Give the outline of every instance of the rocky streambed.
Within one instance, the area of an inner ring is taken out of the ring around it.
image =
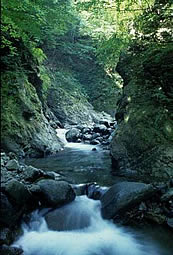
[[[106,127],[105,123],[101,123],[97,126],[93,127],[76,127],[69,130],[66,134],[67,139],[73,142],[66,145],[65,149],[54,156],[38,159],[29,159],[25,162],[19,162],[14,153],[1,153],[1,214],[0,221],[1,233],[0,238],[1,250],[1,254],[25,254],[22,249],[10,245],[24,233],[20,225],[23,220],[27,224],[30,220],[30,213],[37,209],[40,211],[44,208],[50,208],[43,213],[48,226],[46,230],[63,231],[62,225],[70,211],[64,209],[79,197],[87,196],[90,199],[101,202],[100,209],[103,219],[110,220],[118,226],[130,226],[134,228],[141,229],[145,226],[161,226],[162,229],[167,228],[166,232],[168,244],[166,249],[160,252],[152,254],[172,254],[173,249],[171,245],[173,224],[173,179],[165,183],[154,183],[150,184],[137,182],[123,178],[118,178],[111,175],[111,159],[107,150],[108,142],[105,136],[109,139],[113,130],[110,125]],[[82,217],[75,212],[76,219],[82,219],[82,230],[86,225],[86,214],[87,208],[85,208],[85,212]],[[96,144],[91,141],[97,140],[100,136],[103,140]],[[70,228],[74,229],[74,225],[66,230],[71,231]],[[137,255],[146,253],[133,253]],[[93,161],[96,161],[96,165],[93,165]],[[61,224],[55,224],[55,222],[61,222]],[[76,164],[79,171],[76,171]],[[82,140],[86,144],[81,144]],[[97,138],[94,135],[99,134]],[[123,255],[126,253],[117,253]],[[100,166],[98,163],[100,159]],[[100,255],[101,253],[95,253]]]

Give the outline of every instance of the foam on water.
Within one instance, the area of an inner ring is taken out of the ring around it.
[[[141,244],[134,238],[132,234],[126,233],[124,229],[116,227],[113,223],[102,219],[100,212],[100,202],[89,199],[85,196],[77,197],[75,201],[63,208],[68,208],[71,213],[64,220],[73,222],[73,218],[79,217],[80,218],[84,211],[87,212],[87,217],[89,217],[89,225],[81,229],[77,225],[73,230],[59,231],[55,231],[49,230],[46,222],[43,216],[41,216],[39,212],[34,212],[31,217],[29,224],[23,224],[23,228],[24,232],[22,237],[20,237],[18,241],[15,242],[13,246],[22,246],[25,255],[149,255],[158,255],[155,249],[147,244]],[[81,221],[78,219],[77,224]]]

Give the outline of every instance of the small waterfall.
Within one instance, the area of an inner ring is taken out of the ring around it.
[[[59,138],[60,138],[61,142],[65,145],[67,144],[67,141],[65,135],[68,130],[64,129],[56,129],[56,133]]]
[[[56,219],[57,221],[61,221],[62,229],[59,231],[55,231],[49,229],[44,217],[37,211],[32,214],[29,224],[23,224],[24,234],[19,240],[15,242],[13,246],[22,246],[25,255],[149,255],[158,255],[155,249],[147,244],[141,244],[134,238],[132,234],[126,233],[125,230],[117,227],[111,222],[102,219],[100,212],[100,201],[96,201],[88,198],[85,195],[77,198],[72,203],[56,210],[64,211],[66,216],[64,217],[62,223],[62,218]]]

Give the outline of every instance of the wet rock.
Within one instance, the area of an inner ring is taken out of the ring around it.
[[[97,145],[101,143],[96,139],[93,140],[92,141],[91,139],[90,144],[95,145]]]
[[[76,128],[72,128],[65,134],[66,136],[66,140],[69,142],[76,142],[79,137],[80,139],[80,130]]]
[[[107,187],[101,187],[95,183],[92,183],[87,185],[86,193],[88,197],[93,199],[95,200],[99,200],[103,195],[104,194],[105,194],[108,189]]]
[[[82,128],[82,132],[81,130],[82,134],[87,134],[91,133],[91,128],[87,127]]]
[[[17,159],[17,155],[13,152],[9,152],[8,155],[10,159]]]
[[[17,222],[20,216],[20,212],[17,212],[17,211],[12,205],[9,201],[6,195],[2,193],[1,194],[1,198],[0,215],[0,222],[1,226],[10,227],[10,226],[14,226]]]
[[[167,221],[167,225],[172,228],[173,228],[173,218],[168,218]]]
[[[9,228],[1,228],[0,233],[0,245],[5,244],[9,244],[9,242],[10,240],[9,241],[10,237],[9,239],[10,233],[11,232]]]
[[[171,179],[170,182],[170,186],[173,187],[173,179]]]
[[[46,176],[45,175],[45,174],[42,170],[35,168],[31,166],[26,166],[24,170],[24,179],[27,181],[33,182],[38,179],[38,178]]]
[[[13,247],[9,246],[4,244],[4,246],[3,244],[0,248],[0,254],[3,255],[19,255],[24,254],[22,249],[21,248]]]
[[[94,133],[92,136],[92,140],[96,139],[96,138],[100,137],[100,133]]]
[[[110,127],[110,125],[108,121],[106,120],[101,120],[100,119],[99,124],[103,124],[104,125],[108,128]]]
[[[112,218],[117,214],[125,212],[126,210],[135,205],[152,196],[156,191],[152,185],[148,184],[133,182],[122,182],[112,186],[102,197],[101,200],[102,207],[101,209],[103,217],[107,219],[111,219]]]
[[[103,137],[99,137],[95,139],[101,143],[103,142]]]
[[[104,134],[107,134],[107,127],[105,125],[101,124],[102,125],[95,125],[93,129],[93,132]]]
[[[92,139],[92,135],[90,134],[84,134],[83,136],[83,140],[91,140]]]
[[[8,182],[5,188],[6,193],[7,193],[11,200],[14,204],[20,207],[24,207],[24,206],[28,207],[29,204],[28,204],[32,199],[32,197],[28,190],[23,183],[20,182],[14,179]]]
[[[110,144],[110,142],[108,141],[104,141],[103,140],[102,145],[106,146]]]
[[[46,180],[42,180],[38,182],[37,183],[41,190],[42,195],[41,202],[43,204],[47,206],[58,206],[69,203],[70,202],[74,200],[76,195],[75,194],[74,190],[72,188],[68,183],[64,181]]]
[[[11,171],[16,170],[19,168],[19,164],[17,160],[13,159],[12,159],[8,161],[6,165],[6,168]]]
[[[168,201],[172,199],[173,199],[173,188],[170,188],[163,196],[162,194],[161,201]]]
[[[139,204],[139,211],[146,211],[147,209],[147,207],[145,203],[144,202],[141,202],[140,206]]]
[[[146,218],[158,224],[162,224],[166,222],[166,216],[161,214],[157,213],[150,211],[152,212],[149,212],[145,213],[145,218]]]
[[[97,149],[96,148],[92,148],[92,151],[97,151]]]
[[[85,195],[86,194],[86,190],[87,184],[74,184],[76,185],[72,185],[72,187],[74,190],[77,196]]]

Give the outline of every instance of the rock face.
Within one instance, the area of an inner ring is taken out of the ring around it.
[[[12,80],[9,83],[3,82],[2,91],[2,130],[1,147],[7,152],[14,152],[20,156],[43,157],[47,153],[54,153],[62,148],[62,144],[56,135],[55,129],[52,128],[47,117],[43,107],[43,102],[41,102],[41,96],[38,92],[37,86],[41,86],[42,82],[37,76],[37,82],[35,81],[32,83],[28,82],[27,77],[24,81],[17,83]],[[33,77],[35,75],[33,71]]]
[[[47,206],[51,206],[52,207],[61,205],[66,204],[74,200],[75,198],[75,193],[72,188],[67,182],[61,181],[58,182],[54,180],[42,180],[37,183],[40,187],[42,195],[41,199],[43,204]]]
[[[155,191],[155,190],[152,185],[148,185],[143,183],[129,182],[122,182],[112,186],[101,198],[102,209],[102,214],[104,218],[109,219],[113,218],[115,215],[121,213],[131,207],[150,197]]]
[[[118,123],[118,127],[114,133],[111,145],[111,152],[116,168],[115,170],[125,171],[127,169],[136,170],[139,176],[143,176],[146,180],[151,178],[156,181],[169,180],[173,174],[173,133],[172,104],[173,100],[171,95],[173,78],[172,69],[173,68],[172,61],[173,56],[171,50],[160,49],[160,51],[153,50],[152,52],[141,50],[142,54],[138,51],[135,55],[131,52],[123,55],[122,56],[117,68],[124,81],[123,93],[118,102],[118,108],[115,116]],[[159,70],[162,65],[162,71]],[[150,62],[146,60],[150,58]]]

